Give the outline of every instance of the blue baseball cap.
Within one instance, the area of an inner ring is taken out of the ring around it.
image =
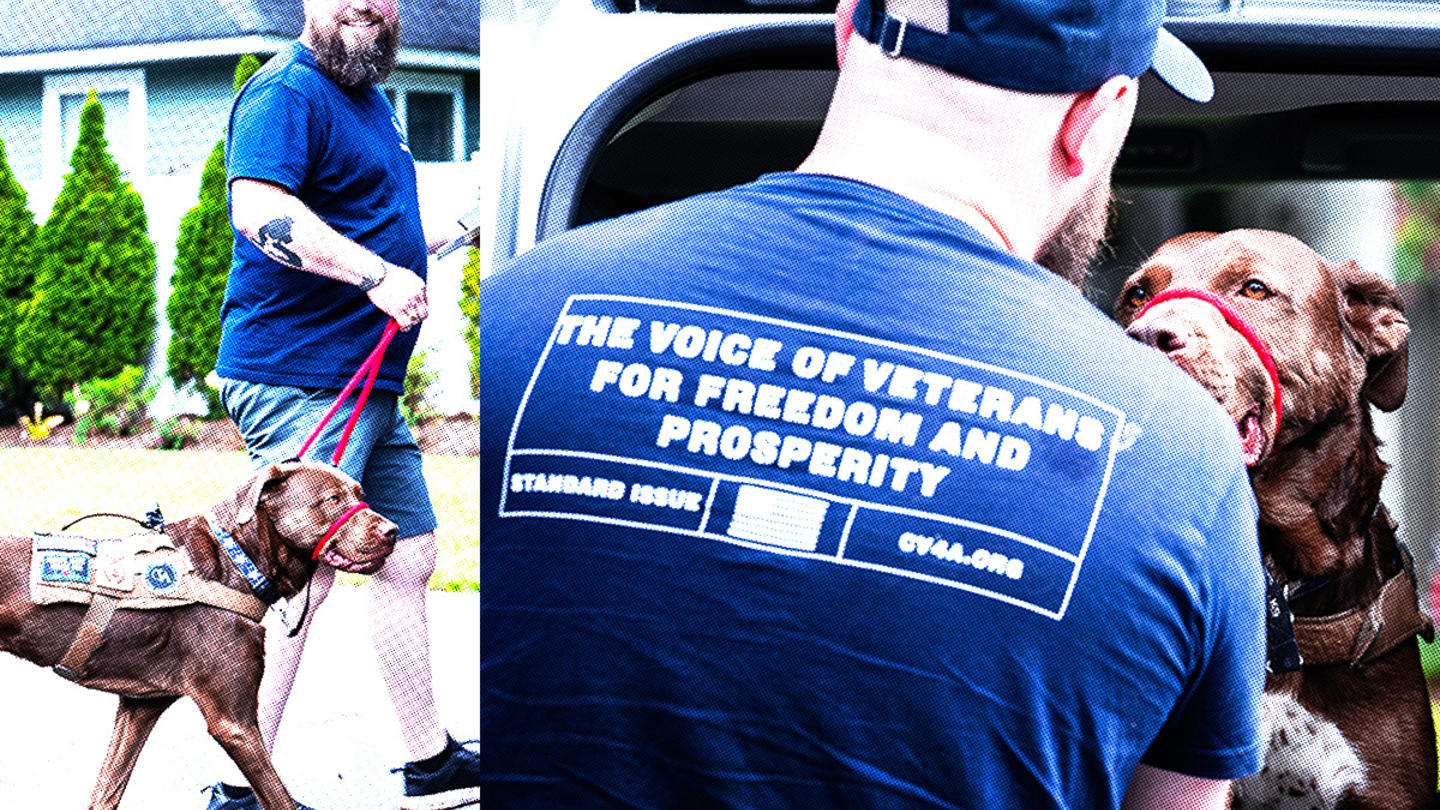
[[[935,65],[947,71],[986,84],[1035,93],[1073,93],[1093,90],[1115,75],[1138,77],[1149,68],[1180,95],[1198,102],[1210,101],[1214,92],[1212,77],[1196,54],[1162,27],[1165,0],[949,0],[949,32],[935,32],[885,12],[883,0],[859,0],[853,14],[854,32],[892,56],[902,56]]]

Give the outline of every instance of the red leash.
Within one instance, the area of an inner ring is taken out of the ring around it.
[[[346,423],[330,463],[338,467],[352,432],[374,385],[388,344],[399,331],[398,323],[392,318],[387,324],[378,343],[351,378],[299,450],[297,457],[303,459],[324,428],[363,378],[364,382],[353,410]],[[329,541],[346,521],[368,507],[368,503],[360,502],[350,509],[331,525],[315,548],[312,559],[319,560]]]
[[[358,400],[346,424],[331,460],[332,465],[338,466],[349,438],[375,382],[385,350],[399,329],[398,323],[392,318],[387,324],[379,341],[368,357],[355,372],[327,412],[299,450],[297,457],[304,458],[311,446],[327,424],[363,377],[364,383]]]

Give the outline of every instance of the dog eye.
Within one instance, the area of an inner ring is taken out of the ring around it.
[[[1246,282],[1242,288],[1243,294],[1252,299],[1261,300],[1269,297],[1273,294],[1266,285],[1260,281],[1252,279]]]
[[[1127,290],[1124,296],[1124,305],[1131,307],[1140,307],[1148,300],[1150,296],[1147,290],[1140,285],[1136,285]]]

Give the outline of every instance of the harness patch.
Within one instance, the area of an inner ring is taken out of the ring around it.
[[[87,584],[91,582],[94,568],[92,563],[97,553],[97,545],[94,540],[81,537],[46,535],[37,535],[33,540],[32,569],[32,580],[40,582]]]
[[[29,587],[31,600],[35,605],[82,604],[90,606],[55,672],[71,680],[79,680],[90,655],[103,643],[105,630],[115,610],[163,610],[201,603],[234,613],[260,623],[268,606],[254,596],[197,575],[186,551],[176,545],[169,535],[153,531],[121,538],[100,540],[81,537],[57,537],[42,532],[33,536]]]
[[[142,533],[122,538],[98,540],[91,538],[40,534],[33,537],[30,585],[31,599],[35,604],[72,603],[90,603],[92,593],[101,592],[122,598],[126,608],[157,609],[187,603],[180,591],[185,575],[194,569],[189,558],[162,533]]]
[[[147,587],[153,592],[160,595],[166,595],[175,590],[179,581],[179,577],[173,565],[167,562],[152,564],[145,570],[144,581]]]
[[[64,582],[87,583],[91,582],[91,557],[82,553],[72,553],[51,551],[42,553],[40,560],[40,580],[46,582]]]

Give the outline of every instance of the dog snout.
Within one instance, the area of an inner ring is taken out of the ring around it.
[[[1169,354],[1183,350],[1192,342],[1195,336],[1194,330],[1182,320],[1172,317],[1159,317],[1135,322],[1126,331],[1133,338]]]
[[[387,555],[394,549],[399,533],[398,527],[390,523],[387,527],[382,527],[378,533],[378,538],[372,545],[376,547],[376,553]]]
[[[363,550],[367,555],[384,557],[392,552],[399,537],[399,530],[397,525],[389,520],[377,515],[377,519],[369,528],[367,540],[364,544]]]
[[[364,524],[355,526],[337,537],[333,548],[326,552],[326,562],[341,570],[363,574],[371,574],[383,567],[385,561],[394,550],[399,533],[398,525],[370,510],[365,513]]]
[[[390,520],[380,517],[372,527],[372,533],[384,541],[388,544],[393,545],[394,541],[398,539],[399,533],[398,526]]]

